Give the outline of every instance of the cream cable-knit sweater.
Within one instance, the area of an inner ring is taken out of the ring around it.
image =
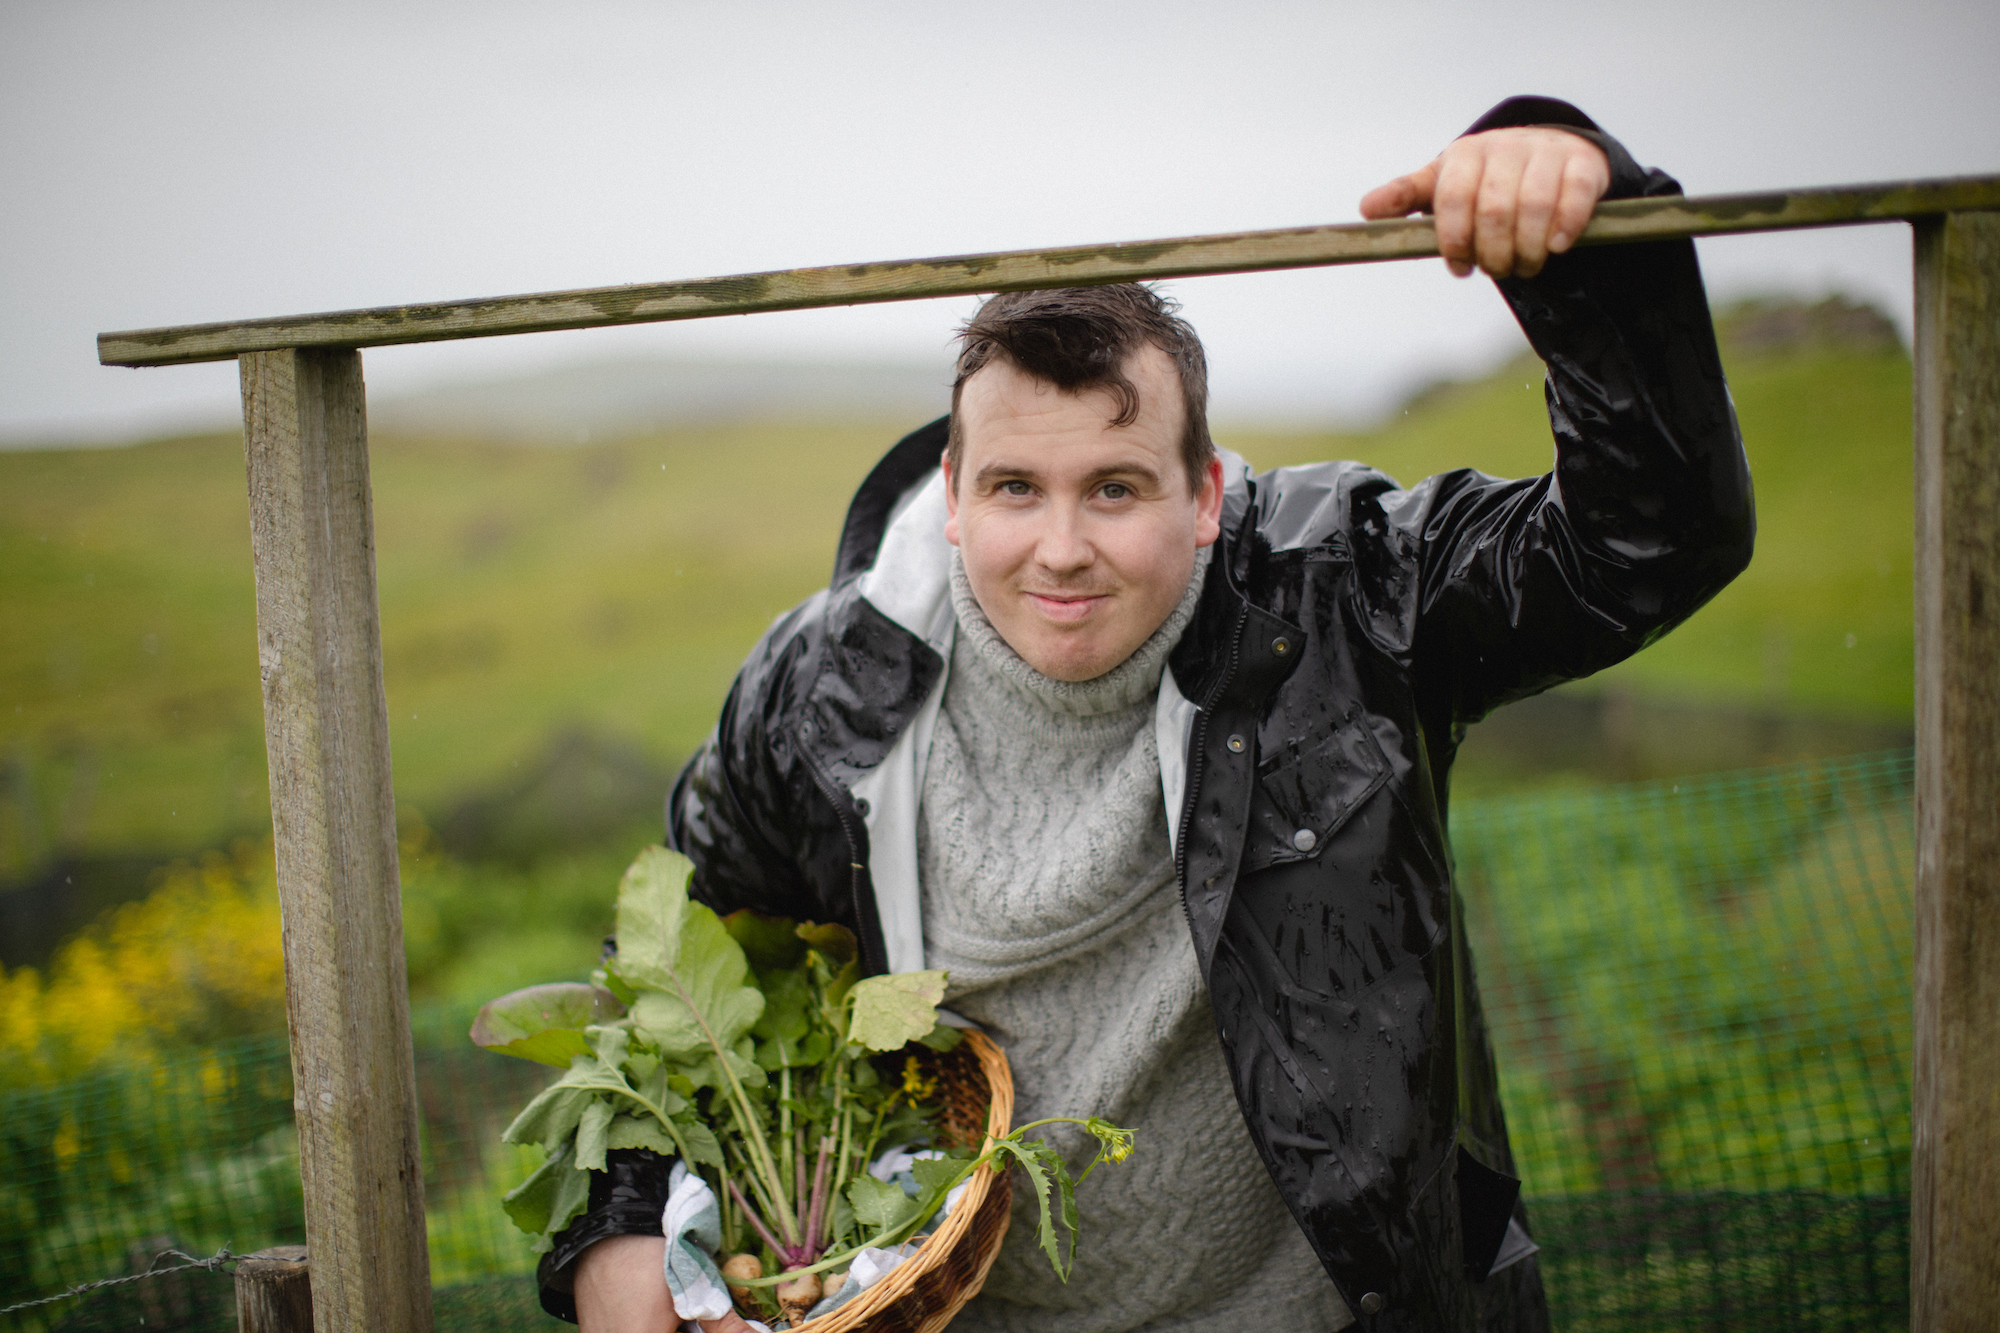
[[[1277,1194],[1247,1135],[1231,1089],[1174,880],[1153,718],[1165,661],[1193,614],[1210,549],[1204,548],[1187,592],[1167,622],[1125,663],[1091,682],[1060,682],[1036,672],[1000,638],[977,604],[955,555],[951,589],[959,628],[924,781],[917,832],[927,964],[951,970],[948,1005],[985,1027],[1006,1048],[1014,1071],[1017,1124],[1050,1115],[1101,1116],[1136,1130],[1136,1150],[1124,1165],[1100,1167],[1079,1193],[1081,1238],[1071,1282],[1060,1283],[1037,1246],[1035,1205],[1025,1181],[1017,1186],[1013,1224],[983,1292],[954,1320],[954,1332],[1115,1333],[1136,1329],[1221,1333],[1253,1328],[1329,1333],[1353,1321]],[[1080,1136],[1057,1136],[1077,1167],[1088,1157]]]

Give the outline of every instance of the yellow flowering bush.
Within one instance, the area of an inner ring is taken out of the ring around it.
[[[0,1087],[68,1080],[116,1061],[133,1067],[233,1037],[282,1027],[285,995],[279,914],[271,847],[268,842],[240,844],[231,852],[169,867],[146,899],[117,908],[58,950],[45,973],[25,967],[0,976]]]

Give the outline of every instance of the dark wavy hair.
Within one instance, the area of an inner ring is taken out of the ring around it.
[[[1207,376],[1204,350],[1192,327],[1178,316],[1179,305],[1144,285],[1129,283],[1000,293],[988,298],[960,329],[947,455],[956,479],[964,450],[958,403],[964,383],[997,357],[1008,359],[1025,373],[1071,393],[1098,388],[1109,390],[1119,407],[1110,424],[1121,427],[1135,421],[1140,410],[1139,393],[1124,371],[1128,358],[1148,342],[1168,354],[1177,368],[1184,408],[1182,459],[1192,492],[1200,491],[1209,462],[1216,456],[1207,421]]]

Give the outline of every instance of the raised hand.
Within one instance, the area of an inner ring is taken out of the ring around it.
[[[1477,267],[1494,277],[1531,277],[1540,272],[1549,255],[1563,253],[1575,242],[1610,183],[1610,167],[1604,151],[1589,140],[1559,129],[1532,127],[1493,130],[1457,139],[1428,165],[1370,191],[1359,204],[1363,218],[1381,219],[1427,210],[1434,215],[1440,250],[1453,274],[1464,278]]]

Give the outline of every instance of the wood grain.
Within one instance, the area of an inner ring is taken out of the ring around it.
[[[2000,213],[1968,213],[1921,223],[1916,236],[1916,420],[1917,820],[1912,1191],[1912,1328],[1918,1333],[1988,1333],[2000,1324]]]
[[[260,658],[286,967],[288,1012],[315,1319],[319,1332],[429,1333],[432,1322],[386,712],[381,663],[363,385],[359,352],[312,348],[251,354],[241,360]]]
[[[247,1257],[237,1265],[234,1275],[238,1333],[311,1333],[313,1322],[310,1273],[305,1246],[280,1246],[267,1249]]]
[[[201,362],[287,347],[366,347],[1085,284],[1372,262],[1436,255],[1435,233],[1428,217],[1397,220],[789,270],[709,278],[107,333],[98,336],[100,363],[136,367]],[[1852,224],[1927,216],[1955,209],[2000,209],[2000,175],[1705,197],[1626,200],[1603,204],[1579,243],[1588,244]]]

